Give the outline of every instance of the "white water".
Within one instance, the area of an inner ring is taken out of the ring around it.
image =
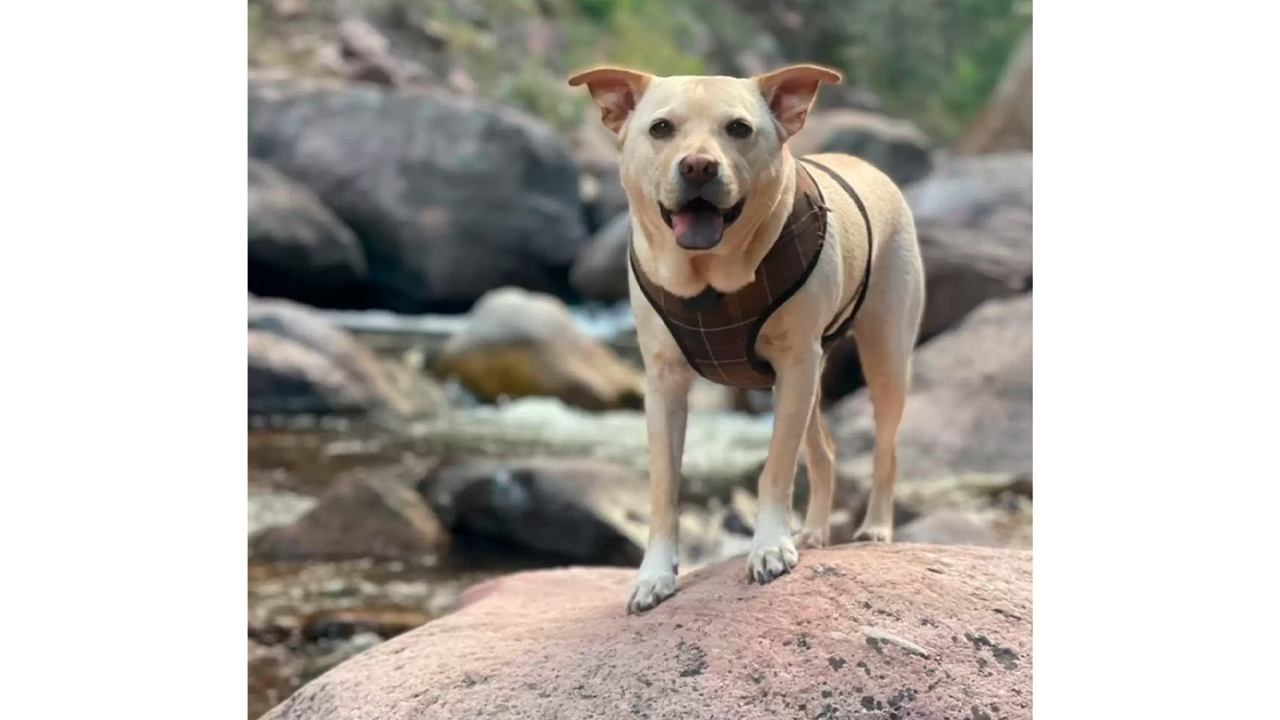
[[[320,312],[334,323],[350,331],[357,332],[400,333],[447,337],[461,330],[467,322],[467,314],[440,314],[404,315],[381,310],[339,311],[327,310]],[[585,334],[596,339],[607,340],[634,328],[634,318],[629,304],[624,302],[606,306],[569,306],[568,310]]]

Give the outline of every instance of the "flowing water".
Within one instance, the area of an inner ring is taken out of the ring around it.
[[[279,562],[248,556],[248,717],[258,718],[302,685],[346,658],[449,611],[463,589],[482,580],[521,569],[546,566],[548,561],[504,550],[500,553],[475,551],[446,558],[430,556],[398,561],[376,561],[368,558],[337,561]],[[249,433],[248,521],[250,534],[293,521],[315,505],[315,499],[336,475],[350,469],[394,462],[412,449],[404,439],[335,422],[331,428],[304,430],[258,430]]]
[[[527,398],[497,405],[480,405],[463,398],[440,417],[392,431],[339,419],[252,418],[248,435],[248,715],[255,720],[305,683],[349,657],[452,610],[461,591],[488,578],[524,569],[557,566],[559,561],[504,546],[455,546],[446,557],[427,556],[387,562],[368,558],[281,562],[254,556],[252,539],[261,532],[288,524],[307,513],[336,477],[346,472],[454,456],[527,458],[532,456],[586,458],[613,462],[647,475],[646,427],[639,411],[585,412],[548,398]],[[773,417],[723,410],[710,404],[689,414],[682,492],[701,498],[725,498],[746,479],[754,478],[766,455]],[[328,314],[381,353],[396,355],[416,349],[427,355],[456,330],[461,318],[442,316],[415,318],[363,312]],[[1012,498],[1013,508],[988,508],[987,497],[1008,483],[998,478],[990,489],[980,479],[958,479],[936,486],[903,484],[899,493],[922,509],[977,507],[999,513],[1008,545],[1030,547],[1030,496]],[[638,361],[618,340],[632,324],[628,307],[573,311],[584,331]]]

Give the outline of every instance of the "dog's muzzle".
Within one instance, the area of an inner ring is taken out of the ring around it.
[[[703,251],[712,249],[720,243],[725,228],[739,218],[745,205],[745,197],[724,208],[707,195],[720,196],[719,182],[701,187],[685,186],[674,210],[660,203],[659,207],[664,221],[673,231],[678,245],[686,250]]]

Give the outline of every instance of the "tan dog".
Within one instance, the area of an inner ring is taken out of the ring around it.
[[[803,126],[821,83],[842,80],[836,71],[802,64],[750,79],[726,77],[661,77],[622,68],[596,68],[571,77],[569,85],[586,85],[621,144],[621,180],[628,197],[632,221],[631,300],[645,369],[652,508],[649,543],[627,602],[628,613],[650,609],[675,592],[677,565],[677,502],[687,416],[687,394],[696,369],[688,336],[682,345],[673,334],[679,328],[657,310],[675,300],[730,293],[756,285],[773,248],[805,214],[796,212],[802,172],[815,181],[826,209],[824,229],[801,282],[758,328],[753,352],[774,375],[775,425],[758,488],[760,507],[747,564],[748,576],[762,584],[790,571],[798,561],[797,548],[826,545],[834,482],[834,447],[820,414],[819,379],[824,359],[824,335],[855,307],[851,326],[874,407],[875,441],[873,485],[865,518],[854,540],[887,542],[891,539],[896,440],[910,380],[910,362],[925,299],[923,273],[912,215],[899,189],[879,170],[852,156],[824,153],[797,163],[784,144]],[[793,538],[786,520],[802,443],[812,485],[803,529]],[[856,200],[836,176],[856,190]]]

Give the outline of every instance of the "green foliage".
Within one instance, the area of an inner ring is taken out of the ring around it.
[[[565,55],[568,66],[575,67],[598,63],[624,65],[663,75],[697,74],[703,71],[702,59],[681,50],[692,42],[689,32],[694,17],[692,6],[679,0],[577,0],[574,5],[580,14],[563,18],[562,23],[569,40]]]
[[[613,20],[616,14],[618,4],[618,0],[577,0],[577,7],[587,19],[600,25],[606,25]]]
[[[846,32],[827,33],[826,41],[817,44],[829,54],[816,60],[835,63],[849,72],[852,81],[863,83],[881,95],[891,113],[911,118],[936,137],[950,138],[957,134],[979,109],[1000,78],[1009,57],[1032,20],[1032,0],[861,0],[846,4],[829,19],[833,28],[845,28]],[[807,3],[833,8],[839,3],[817,3],[811,0]]]
[[[892,114],[912,119],[935,138],[946,140],[959,134],[995,87],[1009,57],[1031,22],[1032,0],[356,0],[399,32],[397,50],[441,73],[457,63],[472,76],[483,94],[533,113],[566,130],[581,119],[585,96],[564,86],[568,71],[598,63],[626,65],[665,75],[723,72],[741,50],[758,51],[761,57],[830,64],[844,70],[849,83],[876,91]],[[314,42],[291,42],[300,31],[330,38],[341,16],[332,0],[317,0],[306,20],[283,20],[259,3],[248,4],[250,54],[257,64],[287,68],[303,74],[331,73],[317,61]],[[560,43],[545,56],[529,56],[524,29],[541,18],[555,26]],[[434,50],[411,35],[422,27],[447,38],[447,48]],[[781,7],[803,19],[799,23],[782,22],[772,9]]]
[[[951,81],[942,89],[941,96],[956,116],[967,120],[977,112],[999,80],[1007,62],[1031,20],[1031,0],[957,0],[959,25],[954,31],[961,41],[952,59]]]
[[[573,129],[582,117],[582,111],[588,100],[582,93],[567,97],[564,78],[562,74],[552,72],[535,58],[525,58],[515,75],[507,79],[499,93],[500,99],[545,120],[562,133]]]
[[[701,59],[681,51],[690,22],[683,22],[685,10],[678,3],[640,0],[560,0],[552,4],[554,22],[566,41],[554,58],[521,57],[507,62],[518,66],[514,73],[487,74],[496,97],[544,119],[562,131],[570,130],[580,122],[589,100],[585,93],[568,88],[564,80],[569,71],[594,64],[605,63],[633,66],[661,74],[695,74],[703,71]]]
[[[248,53],[253,65],[284,69],[305,76],[319,76],[327,74],[316,60],[314,53],[293,47],[283,40],[279,20],[261,3],[254,2],[247,5],[247,37]]]

